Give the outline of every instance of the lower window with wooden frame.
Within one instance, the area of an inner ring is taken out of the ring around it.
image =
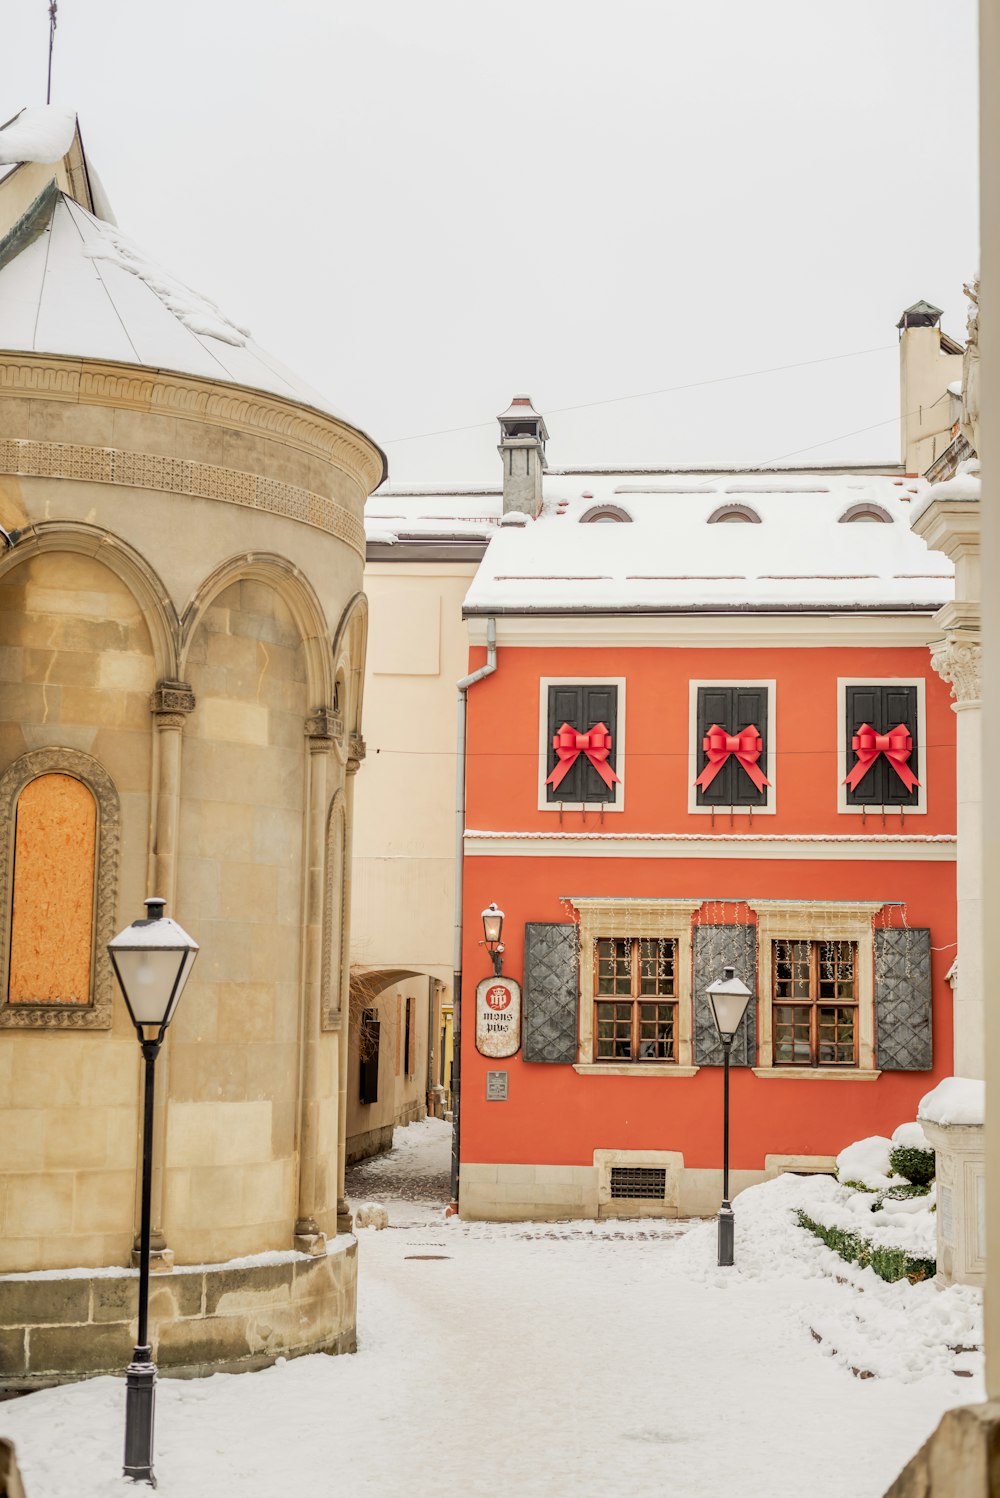
[[[593,1058],[595,1062],[677,1062],[677,942],[673,939],[604,937],[595,941],[594,1008],[594,1043]]]
[[[855,940],[804,940],[782,939],[772,942],[772,1025],[774,1066],[858,1067],[858,949]]]

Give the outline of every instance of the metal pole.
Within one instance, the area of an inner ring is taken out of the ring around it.
[[[138,1333],[132,1361],[127,1369],[124,1476],[156,1487],[153,1471],[153,1450],[156,1371],[148,1338],[148,1308],[151,1214],[152,1155],[155,1065],[160,1043],[142,1040],[142,1051],[145,1061],[138,1314]]]
[[[730,1111],[729,1093],[731,1036],[723,1036],[724,1062],[723,1156],[723,1200],[720,1208],[718,1234],[718,1265],[731,1267],[734,1263],[734,1221],[729,1192],[729,1133]]]

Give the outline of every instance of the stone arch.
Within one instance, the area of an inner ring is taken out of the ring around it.
[[[345,968],[344,957],[347,935],[347,877],[346,860],[348,847],[346,798],[342,789],[338,789],[331,802],[326,829],[321,985],[322,1029],[339,1029],[342,1025]]]
[[[332,657],[335,672],[346,682],[347,699],[342,708],[347,738],[361,735],[366,652],[368,631],[368,600],[364,593],[358,592],[351,599],[342,613],[335,636]]]
[[[105,947],[115,933],[121,818],[118,790],[101,763],[77,749],[54,747],[29,751],[18,758],[0,776],[0,970],[5,976],[9,967],[10,913],[13,884],[13,833],[18,796],[30,782],[46,774],[65,774],[81,781],[93,795],[97,808],[97,835],[93,937],[93,1001],[87,1006],[11,1005],[6,1002],[6,977],[0,1007],[0,1028],[37,1029],[109,1029],[112,1023],[113,975]]]
[[[324,610],[312,585],[298,567],[278,555],[269,553],[247,553],[224,562],[207,577],[190,600],[181,617],[180,671],[185,671],[188,651],[204,614],[221,592],[234,583],[246,580],[258,581],[274,589],[291,612],[303,644],[310,701],[314,707],[327,707],[333,700],[334,673],[329,646],[329,631]]]
[[[180,623],[176,609],[164,584],[146,558],[120,538],[98,527],[79,522],[54,521],[38,523],[25,533],[14,547],[7,549],[0,558],[0,578],[21,564],[44,554],[64,552],[90,557],[113,572],[131,593],[145,621],[150,639],[157,680],[174,680],[178,674]]]

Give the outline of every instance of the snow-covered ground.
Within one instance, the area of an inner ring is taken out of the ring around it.
[[[714,1224],[604,1223],[489,1225],[442,1219],[439,1191],[447,1169],[448,1127],[433,1120],[397,1132],[394,1153],[353,1172],[354,1185],[389,1208],[390,1228],[360,1231],[359,1351],[356,1357],[306,1357],[254,1374],[159,1384],[156,1469],[164,1498],[268,1498],[293,1489],[368,1498],[432,1492],[519,1498],[661,1498],[718,1498],[733,1490],[748,1498],[878,1498],[950,1405],[983,1399],[979,1354],[949,1351],[955,1337],[976,1335],[977,1297],[880,1282],[870,1272],[849,1268],[793,1223],[791,1204],[828,1190],[831,1183],[787,1177],[737,1199],[737,1269],[716,1268]],[[17,1442],[29,1498],[107,1498],[121,1493],[123,1385],[106,1377],[8,1403],[0,1411],[0,1430]],[[431,1200],[404,1200],[419,1179]]]

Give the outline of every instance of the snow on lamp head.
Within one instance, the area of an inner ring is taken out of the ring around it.
[[[716,1027],[720,1037],[724,1042],[732,1040],[742,1020],[751,997],[751,992],[743,982],[735,976],[735,967],[728,966],[723,969],[723,977],[709,985],[706,992]]]
[[[199,950],[199,945],[173,920],[164,916],[164,901],[159,898],[146,899],[147,918],[133,922],[108,943],[108,952],[131,1019],[142,1040],[144,1026],[158,1027],[157,1043],[161,1040],[173,1016]]]

